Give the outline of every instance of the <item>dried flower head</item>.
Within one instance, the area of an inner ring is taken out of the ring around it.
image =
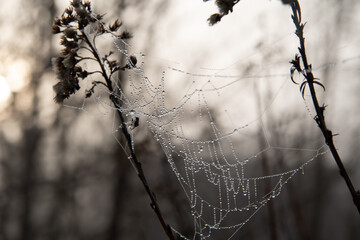
[[[76,8],[80,6],[81,0],[73,0],[70,4],[74,7]]]
[[[61,51],[59,56],[53,60],[53,67],[56,73],[59,82],[54,85],[53,89],[56,94],[54,98],[55,102],[60,103],[80,89],[79,81],[87,78],[90,74],[99,73],[105,79],[104,83],[100,81],[95,81],[91,89],[86,91],[86,97],[90,97],[94,90],[96,85],[101,83],[106,86],[111,86],[111,77],[116,71],[134,68],[137,62],[136,57],[130,56],[128,62],[125,66],[120,66],[119,62],[109,59],[110,53],[101,58],[95,46],[95,42],[97,37],[103,34],[110,33],[115,34],[123,24],[117,18],[108,28],[102,20],[103,15],[97,14],[93,14],[91,10],[91,5],[89,1],[79,0],[72,0],[69,7],[65,9],[60,18],[55,18],[52,28],[53,34],[61,34],[60,39],[60,44],[64,47]],[[90,72],[85,70],[78,64],[89,59],[99,62],[101,69],[96,71]],[[96,32],[90,38],[89,31],[85,31],[86,26],[93,24],[92,28],[97,28]],[[119,37],[122,39],[127,39],[132,37],[129,32],[125,31]],[[82,51],[88,51],[91,56],[82,57]],[[106,64],[108,68],[103,67]]]
[[[59,26],[54,24],[52,27],[52,32],[53,34],[57,34],[60,33],[60,27]]]
[[[213,14],[209,17],[207,21],[208,21],[209,25],[211,26],[215,24],[220,21],[222,20],[220,19],[224,16],[222,14],[216,13],[214,14]]]
[[[233,11],[233,7],[241,0],[216,0],[215,3],[217,6],[219,10],[219,13],[212,14],[207,20],[210,26],[214,25],[215,24],[221,20],[223,16],[227,15],[228,13]],[[204,0],[204,2],[210,1],[208,0]]]
[[[121,26],[122,24],[122,22],[117,19],[116,19],[114,23],[113,24],[109,26],[110,31],[116,32]]]
[[[59,18],[55,18],[54,21],[54,25],[61,26],[61,20]]]

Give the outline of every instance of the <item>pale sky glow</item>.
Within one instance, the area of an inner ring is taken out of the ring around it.
[[[4,105],[9,98],[12,92],[16,92],[20,91],[25,87],[29,80],[28,76],[30,72],[30,63],[24,59],[16,59],[9,63],[9,65],[5,65],[5,64],[0,66],[1,73],[0,78],[0,105]]]
[[[0,104],[4,103],[10,96],[11,91],[6,79],[2,76],[0,74]]]
[[[11,91],[16,92],[20,91],[27,83],[29,79],[28,80],[28,75],[30,71],[30,63],[27,61],[22,59],[18,59],[13,62],[9,65],[7,66],[6,73],[5,75],[9,86],[11,90]]]

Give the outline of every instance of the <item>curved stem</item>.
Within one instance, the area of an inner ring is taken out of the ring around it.
[[[78,61],[76,62],[78,63],[84,60],[89,60],[98,61],[94,58],[90,57],[80,57]]]
[[[120,103],[118,99],[113,93],[113,86],[99,55],[95,48],[85,33],[83,32],[83,36],[85,41],[91,49],[95,58],[99,64],[108,89],[111,94],[109,97],[112,102],[116,108],[122,125],[121,129],[125,138],[127,142],[131,157],[131,160],[135,168],[136,168],[137,174],[150,198],[151,202],[151,206],[158,218],[163,228],[167,235],[170,240],[175,240],[171,228],[165,221],[163,217],[155,196],[148,183],[143,170],[142,165],[138,160],[134,150],[133,142],[131,136],[128,131],[126,124],[125,118],[120,110],[121,108]]]
[[[103,73],[100,71],[95,71],[91,72],[88,72],[88,75],[96,74],[97,73],[102,75]],[[107,85],[106,84],[102,82],[98,82],[98,83],[102,83],[103,84],[107,87]]]

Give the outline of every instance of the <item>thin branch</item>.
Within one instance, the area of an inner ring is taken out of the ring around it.
[[[122,67],[119,67],[113,70],[111,73],[109,79],[110,77],[110,80],[113,75],[115,73],[121,70],[122,71],[124,71],[126,68],[126,66]]]
[[[339,169],[341,175],[344,179],[351,194],[355,204],[360,214],[360,192],[356,191],[348,174],[337,151],[333,141],[333,136],[332,132],[327,128],[324,115],[325,106],[320,107],[316,94],[314,84],[318,84],[323,85],[313,79],[315,79],[312,72],[311,64],[309,64],[307,59],[305,47],[305,39],[303,35],[303,31],[305,24],[301,23],[301,10],[298,0],[282,1],[285,3],[291,5],[292,11],[292,18],[296,28],[296,32],[295,32],[298,37],[300,43],[299,52],[301,56],[304,68],[302,72],[305,78],[306,78],[306,82],[309,87],[314,107],[317,115],[316,114],[315,120],[322,132],[325,139],[325,141],[328,146]]]
[[[93,81],[93,84],[99,84],[103,85],[108,88],[108,85],[101,81]]]
[[[85,49],[89,51],[89,52],[93,54],[92,50],[85,46],[81,46],[81,47],[78,48],[81,49]]]
[[[90,57],[79,57],[79,60],[76,62],[78,63],[84,60],[89,60],[98,61],[94,58]]]
[[[175,240],[171,228],[165,221],[163,217],[159,206],[155,196],[148,183],[143,170],[142,165],[138,160],[134,150],[133,142],[131,136],[128,131],[125,119],[121,111],[120,112],[121,107],[120,103],[117,97],[113,94],[109,97],[112,102],[116,108],[121,122],[121,128],[124,136],[128,144],[128,147],[130,152],[131,160],[136,169],[138,177],[139,177],[146,191],[150,198],[151,202],[151,206],[158,218],[163,228],[167,235],[170,240]],[[103,63],[100,57],[95,48],[90,41],[85,33],[83,31],[84,38],[87,44],[91,49],[100,66],[103,76],[106,82],[107,87],[110,93],[113,93],[113,88],[110,78],[108,76]]]
[[[93,72],[88,72],[88,75],[96,74],[97,73],[102,75],[103,73],[100,71],[91,71]],[[105,83],[96,81],[97,83],[101,83],[103,84]]]

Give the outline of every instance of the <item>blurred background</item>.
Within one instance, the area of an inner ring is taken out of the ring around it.
[[[0,240],[58,239],[63,240],[167,239],[149,204],[149,200],[121,146],[113,137],[112,118],[99,112],[96,101],[84,100],[83,91],[64,105],[54,104],[52,87],[57,81],[51,65],[51,58],[56,57],[60,49],[58,37],[51,34],[52,22],[70,2],[66,0],[0,0]],[[170,67],[188,72],[224,75],[262,76],[243,82],[243,92],[221,102],[209,102],[209,107],[219,122],[230,121],[236,126],[246,123],[261,115],[272,146],[318,149],[323,143],[322,136],[311,116],[315,116],[309,96],[303,101],[298,87],[289,80],[290,61],[296,52],[298,44],[290,16],[290,9],[275,0],[243,0],[215,26],[209,28],[206,19],[218,9],[212,1],[205,3],[200,0],[110,0],[106,1],[92,0],[94,12],[106,13],[105,20],[121,19],[126,29],[134,34],[129,52],[146,54],[145,70],[150,79],[160,79],[163,71],[167,71],[165,81],[167,94],[175,102],[184,95],[196,77],[174,71]],[[326,93],[319,88],[319,98],[328,105],[325,115],[330,129],[339,134],[335,143],[356,189],[360,188],[360,133],[359,82],[360,66],[360,2],[355,0],[302,0],[303,21],[307,22],[305,33],[308,55],[316,76],[320,78],[326,87]],[[295,176],[284,188],[282,194],[260,211],[238,232],[235,239],[360,239],[359,214],[331,156],[327,154],[308,165],[304,175]],[[137,131],[136,143],[137,154],[163,211],[166,221],[187,237],[193,235],[193,224],[188,201],[174,175],[161,148],[144,124]],[[234,141],[239,152],[253,150],[254,155],[265,147],[258,130],[254,130],[254,136],[243,144],[242,140]],[[264,174],[274,168],[286,168],[287,160],[272,154],[267,157]],[[197,137],[207,136],[206,128],[202,128]],[[305,158],[300,151],[291,161]],[[226,239],[218,236],[213,239]]]

